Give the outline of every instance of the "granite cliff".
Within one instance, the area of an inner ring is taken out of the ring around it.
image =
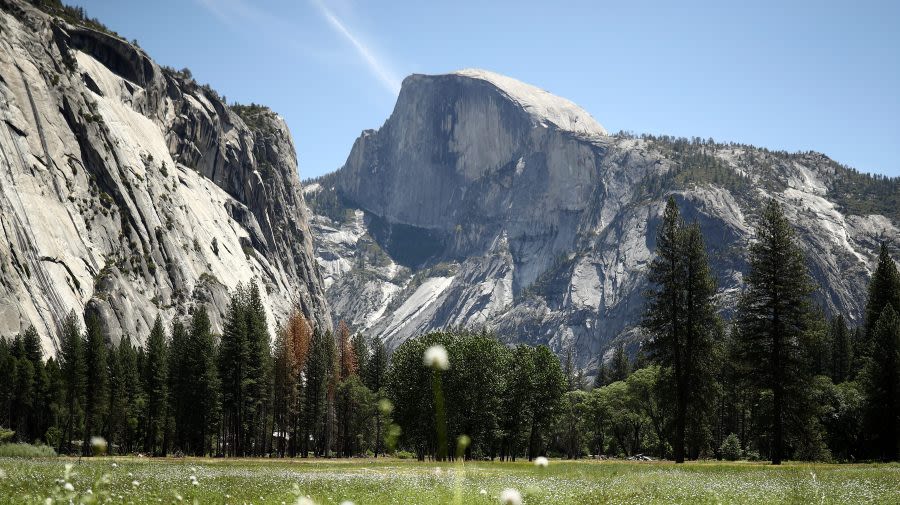
[[[127,333],[141,341],[158,314],[167,322],[201,303],[208,307],[215,329],[219,331],[229,292],[237,283],[258,282],[270,311],[270,326],[296,305],[319,327],[332,327],[322,281],[316,266],[292,138],[283,119],[262,106],[230,106],[208,86],[200,86],[186,73],[158,66],[142,49],[91,23],[66,22],[66,12],[40,11],[24,1],[4,0],[0,2],[0,155],[0,335],[15,334],[31,323],[40,330],[46,352],[54,352],[57,325],[69,311],[96,313],[113,340]]]
[[[334,317],[396,345],[420,331],[457,325],[489,327],[511,342],[547,343],[561,355],[571,349],[582,366],[591,364],[615,342],[636,343],[641,337],[635,326],[641,319],[647,270],[666,197],[674,194],[687,220],[701,223],[720,290],[721,309],[727,315],[741,288],[747,250],[761,206],[771,198],[781,201],[800,235],[814,277],[821,287],[815,296],[827,312],[841,312],[858,323],[865,303],[866,287],[880,240],[898,244],[898,181],[874,178],[846,168],[818,153],[783,153],[741,144],[623,134],[612,135],[576,104],[514,79],[482,70],[466,70],[444,75],[413,75],[404,80],[394,111],[381,128],[362,132],[342,169],[311,182],[304,190],[312,209],[316,251]]]

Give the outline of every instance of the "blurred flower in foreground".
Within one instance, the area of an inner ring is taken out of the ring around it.
[[[546,457],[540,456],[536,458],[535,457],[534,464],[537,466],[543,468],[547,467],[549,465],[549,461]]]
[[[500,495],[500,500],[501,504],[506,505],[522,505],[522,497],[520,493],[516,489],[508,488],[502,491]]]
[[[108,448],[108,444],[106,440],[102,437],[98,436],[92,436],[90,439],[90,444],[94,455],[101,455],[106,453]]]
[[[427,367],[443,371],[449,369],[449,358],[446,349],[440,345],[434,345],[425,350],[423,361]]]

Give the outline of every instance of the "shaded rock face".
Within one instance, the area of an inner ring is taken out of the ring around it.
[[[743,285],[748,249],[761,208],[772,198],[783,203],[809,259],[810,270],[822,288],[815,295],[827,312],[840,312],[859,323],[879,241],[898,242],[896,218],[842,210],[835,197],[852,172],[819,154],[774,153],[751,146],[608,134],[588,114],[566,101],[557,102],[512,79],[481,71],[464,71],[446,75],[407,77],[393,113],[380,130],[362,132],[343,167],[306,187],[317,251],[335,321],[342,318],[356,328],[384,337],[392,347],[420,332],[452,325],[482,326],[494,329],[508,342],[546,343],[562,355],[571,348],[581,366],[590,366],[616,342],[636,343],[643,337],[635,326],[642,318],[646,275],[666,199],[674,194],[687,221],[699,221],[705,235],[709,257],[718,280],[720,309],[728,317]]]
[[[116,37],[87,28],[68,25],[22,3],[5,0],[0,5],[0,221],[4,240],[0,241],[0,335],[11,335],[34,323],[44,338],[45,351],[55,351],[57,325],[69,311],[96,313],[114,341],[126,333],[141,342],[158,314],[167,323],[202,303],[209,309],[215,331],[220,330],[230,288],[255,280],[267,302],[270,327],[296,305],[319,327],[331,328],[322,280],[316,266],[291,136],[282,118],[266,110],[257,113],[252,128],[213,91],[154,63],[142,50]]]

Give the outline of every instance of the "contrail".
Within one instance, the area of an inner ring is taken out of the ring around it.
[[[393,94],[398,94],[400,89],[400,82],[384,64],[378,60],[371,50],[352,33],[334,13],[329,9],[319,0],[313,0],[313,3],[318,7],[322,14],[333,28],[350,42],[375,76],[380,82],[384,86]]]

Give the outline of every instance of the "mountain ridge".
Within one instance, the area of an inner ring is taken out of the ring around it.
[[[491,327],[511,342],[548,343],[560,354],[572,347],[581,366],[593,361],[615,341],[639,341],[636,325],[641,316],[644,275],[665,196],[676,196],[688,219],[701,221],[721,288],[719,293],[723,308],[733,304],[741,288],[756,212],[771,197],[783,202],[800,233],[814,275],[823,287],[817,298],[825,309],[858,320],[865,295],[865,286],[880,240],[896,243],[898,180],[864,176],[819,154],[778,152],[741,144],[623,134],[583,135],[540,120],[501,92],[459,80],[453,73],[405,80],[393,113],[379,130],[366,130],[356,141],[343,167],[306,185],[317,253],[335,320],[343,319],[396,345],[418,332],[455,325]],[[422,254],[401,258],[396,244],[415,244]]]

